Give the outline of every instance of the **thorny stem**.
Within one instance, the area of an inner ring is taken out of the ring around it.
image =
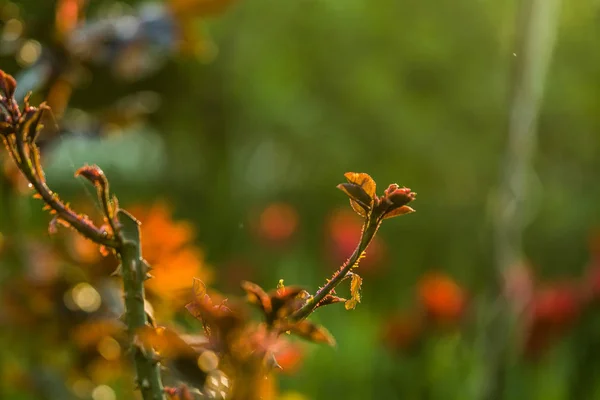
[[[125,295],[126,321],[130,337],[137,376],[137,383],[142,393],[144,400],[162,400],[166,398],[164,394],[159,367],[152,349],[136,341],[136,332],[148,324],[148,320],[145,309],[144,281],[147,279],[148,267],[142,257],[141,250],[139,222],[122,209],[117,212],[119,238],[121,245],[118,252],[121,263],[121,270]]]
[[[378,219],[374,221],[369,218],[365,222],[360,241],[352,254],[342,267],[332,277],[323,287],[319,289],[313,297],[309,298],[303,306],[291,315],[291,319],[295,321],[299,321],[310,315],[322,300],[336,288],[338,284],[342,282],[348,275],[352,268],[356,266],[375,235],[380,225],[381,221]]]
[[[149,323],[145,308],[144,281],[150,277],[148,264],[142,259],[139,222],[125,211],[116,209],[116,198],[112,204],[108,192],[108,184],[100,168],[84,170],[84,176],[98,186],[98,178],[104,186],[98,190],[105,215],[113,231],[113,235],[94,225],[87,216],[75,214],[46,184],[40,160],[40,154],[35,142],[39,119],[33,127],[33,136],[28,125],[22,126],[21,117],[25,118],[12,97],[15,84],[14,79],[0,70],[0,88],[5,92],[0,94],[0,125],[3,143],[16,165],[39,196],[59,219],[64,221],[82,235],[98,244],[111,248],[117,253],[121,262],[120,271],[123,281],[125,309],[125,318],[130,338],[130,344],[137,374],[137,383],[145,400],[165,400],[166,396],[163,389],[157,358],[152,348],[140,342],[137,337],[137,332]],[[45,105],[35,111],[50,110]],[[32,110],[26,102],[25,113]]]
[[[106,232],[90,223],[83,222],[82,217],[78,215],[66,205],[61,200],[46,184],[39,161],[39,151],[35,144],[31,143],[28,151],[34,155],[34,163],[31,159],[26,149],[26,145],[21,134],[16,134],[14,143],[12,146],[9,139],[5,139],[5,143],[8,150],[18,168],[25,176],[28,181],[43,200],[59,217],[63,219],[73,228],[86,237],[99,244],[112,248],[118,248],[119,244],[115,238],[109,236]]]

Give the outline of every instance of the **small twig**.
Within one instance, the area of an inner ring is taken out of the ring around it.
[[[336,287],[346,278],[353,267],[357,266],[360,260],[376,233],[377,229],[377,225],[367,223],[363,230],[359,243],[352,254],[342,267],[341,267],[323,287],[318,290],[314,296],[308,299],[306,303],[291,316],[291,318],[298,321],[303,319],[312,313],[319,304],[327,295],[331,294]]]
[[[336,287],[347,277],[352,269],[357,266],[363,256],[365,251],[377,232],[383,220],[389,218],[415,212],[408,204],[415,199],[416,194],[408,188],[401,188],[396,184],[391,184],[380,198],[375,192],[376,186],[375,182],[368,174],[350,172],[345,174],[348,183],[339,184],[338,188],[345,192],[350,198],[350,204],[357,213],[365,219],[360,240],[354,252],[346,262],[314,296],[309,297],[301,307],[290,316],[290,320],[299,321],[307,317],[318,307],[320,302],[333,292]]]

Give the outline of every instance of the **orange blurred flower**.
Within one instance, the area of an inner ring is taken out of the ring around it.
[[[154,278],[146,281],[146,287],[150,293],[162,300],[167,300],[177,306],[181,306],[188,301],[193,278],[199,278],[205,281],[210,281],[212,277],[212,271],[206,266],[202,250],[193,243],[195,236],[195,228],[187,221],[173,221],[172,216],[172,210],[166,202],[160,201],[149,207],[139,206],[129,208],[130,213],[141,221],[142,249],[143,256],[153,268],[151,272]]]
[[[67,239],[69,242],[66,250],[71,258],[79,263],[88,264],[94,264],[100,262],[102,258],[102,254],[99,249],[99,245],[93,242],[82,235],[75,231],[71,230]]]
[[[466,294],[454,280],[445,274],[438,272],[432,272],[425,275],[418,284],[418,294],[421,303],[430,317],[441,322],[448,322],[455,321],[460,318],[465,308],[466,302]]]
[[[56,7],[55,20],[55,24],[58,36],[62,38],[74,29],[79,21],[81,11],[83,4],[83,0],[59,0]]]

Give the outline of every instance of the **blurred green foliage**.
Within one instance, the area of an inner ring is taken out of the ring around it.
[[[415,353],[396,355],[382,344],[381,331],[389,315],[412,307],[418,278],[427,270],[439,268],[455,278],[472,296],[473,303],[495,279],[491,226],[492,200],[497,186],[506,137],[507,95],[513,42],[516,1],[505,2],[458,0],[414,1],[302,0],[292,1],[242,0],[216,20],[197,22],[197,31],[214,42],[219,53],[209,64],[189,57],[175,56],[155,75],[134,83],[122,83],[100,68],[93,68],[90,82],[74,92],[69,106],[87,111],[104,109],[129,92],[140,89],[158,92],[161,106],[134,135],[127,133],[118,145],[128,155],[136,153],[135,163],[112,149],[109,137],[71,147],[67,139],[60,139],[49,154],[49,179],[58,191],[71,196],[83,193],[82,185],[69,176],[83,162],[97,162],[105,168],[114,190],[126,205],[161,198],[172,200],[177,218],[189,219],[198,227],[199,241],[216,273],[215,287],[241,293],[229,280],[232,262],[250,266],[233,276],[273,287],[279,278],[314,289],[333,271],[326,238],[326,222],[331,211],[348,203],[335,188],[346,171],[366,171],[383,185],[395,181],[418,192],[417,213],[385,225],[379,234],[389,251],[378,269],[365,274],[363,302],[351,314],[340,307],[320,310],[313,318],[327,326],[339,342],[336,349],[312,345],[299,373],[281,378],[282,391],[296,390],[310,399],[474,399],[482,360],[476,321],[465,331],[435,334]],[[535,160],[525,241],[526,253],[540,279],[557,280],[580,277],[589,260],[588,235],[600,224],[600,186],[595,175],[600,169],[600,95],[600,52],[595,41],[600,33],[600,6],[593,0],[565,2],[539,123],[539,148]],[[599,370],[600,334],[599,316],[593,312],[538,364],[515,360],[506,379],[506,399],[600,399],[600,386],[593,377]],[[266,205],[281,201],[291,204],[298,212],[300,226],[287,246],[269,246],[257,239],[251,223]],[[30,35],[43,43],[52,27],[53,3],[21,0],[19,4]],[[37,203],[26,201],[35,217],[33,224],[42,226],[47,217],[37,211]],[[2,69],[18,71],[13,59],[2,58]]]

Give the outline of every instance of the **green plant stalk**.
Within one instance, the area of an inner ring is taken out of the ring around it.
[[[338,284],[344,280],[353,267],[357,266],[363,254],[375,235],[381,223],[380,219],[373,220],[370,218],[365,221],[365,223],[359,243],[350,257],[346,262],[341,269],[337,271],[327,283],[327,284],[318,290],[315,295],[308,299],[306,303],[302,307],[292,314],[290,318],[295,321],[299,321],[310,315],[322,300],[336,288]]]
[[[121,271],[124,289],[126,313],[125,319],[130,337],[137,376],[137,382],[144,400],[166,400],[160,374],[159,366],[152,349],[143,345],[135,339],[138,331],[148,325],[148,319],[145,309],[145,303],[144,282],[148,276],[147,265],[142,257],[141,248],[139,222],[128,213],[119,209],[117,216],[119,227],[118,233],[121,245],[117,250],[121,263]]]

